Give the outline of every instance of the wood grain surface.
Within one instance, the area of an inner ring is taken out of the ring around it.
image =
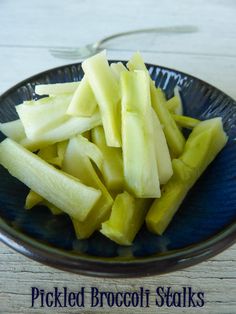
[[[147,62],[171,67],[194,75],[216,86],[236,100],[236,0],[169,0],[165,1],[143,0],[116,1],[104,0],[95,1],[89,0],[31,0],[0,0],[0,94],[19,81],[46,69],[76,61],[56,59],[49,54],[49,47],[72,47],[81,46],[117,32],[149,27],[181,25],[185,24],[197,26],[197,32],[190,34],[173,34],[165,35],[155,34],[131,36],[117,39],[107,44],[109,58],[118,59],[128,59],[135,50],[140,50]],[[164,275],[137,279],[97,279],[71,274],[42,265],[19,254],[1,243],[0,248],[0,313],[92,313],[96,311],[100,313],[210,313],[236,313],[236,249],[235,245],[210,260],[184,270]],[[149,308],[141,308],[91,309],[89,306],[81,310],[75,309],[57,309],[31,308],[31,286],[35,286],[49,291],[56,286],[60,288],[67,286],[70,291],[75,291],[84,285],[86,293],[86,300],[89,305],[89,290],[93,285],[104,291],[135,291],[141,286],[151,290],[153,296],[157,286],[171,287],[176,291],[185,286],[191,286],[195,291],[205,291],[205,307],[196,309],[156,308],[153,297]]]

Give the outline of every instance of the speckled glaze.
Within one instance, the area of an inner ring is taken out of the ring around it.
[[[169,99],[173,94],[173,89],[177,84],[181,89],[181,96],[184,106],[185,114],[196,118],[205,119],[218,116],[223,118],[224,128],[230,138],[227,145],[205,172],[188,194],[172,222],[163,236],[156,236],[147,231],[145,225],[137,236],[132,246],[128,247],[119,246],[97,232],[88,240],[77,240],[69,217],[65,215],[59,216],[53,216],[46,207],[38,206],[27,212],[23,207],[28,188],[14,178],[10,176],[4,168],[0,166],[0,239],[9,246],[31,258],[52,266],[69,271],[92,276],[111,277],[130,277],[164,273],[192,265],[211,257],[234,243],[236,238],[236,102],[222,92],[210,85],[189,75],[170,69],[153,65],[147,65],[150,73],[157,86],[161,86]],[[34,89],[35,84],[77,81],[81,79],[83,75],[81,63],[64,66],[41,73],[22,82],[13,87],[0,97],[0,122],[12,121],[17,117],[14,107],[23,101],[35,98]],[[1,140],[5,137],[1,134]]]

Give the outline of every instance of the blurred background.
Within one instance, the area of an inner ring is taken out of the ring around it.
[[[121,0],[117,1],[107,0],[94,1],[90,0],[32,0],[0,0],[0,93],[19,81],[38,72],[57,66],[80,61],[73,59],[57,59],[50,54],[49,48],[64,47],[79,47],[96,41],[114,33],[144,28],[183,25],[194,25],[198,31],[184,34],[171,33],[167,34],[150,33],[121,37],[108,42],[104,46],[107,50],[109,59],[128,59],[135,50],[141,51],[146,62],[168,66],[192,74],[215,85],[236,99],[235,77],[236,69],[236,1],[232,0],[159,0]]]

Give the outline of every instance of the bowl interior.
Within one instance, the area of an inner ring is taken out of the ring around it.
[[[12,176],[2,167],[0,167],[0,215],[8,225],[41,242],[66,251],[84,255],[105,257],[129,256],[131,260],[140,257],[149,257],[160,253],[164,254],[173,250],[179,250],[203,241],[218,233],[235,221],[236,215],[236,111],[235,102],[230,98],[211,86],[195,78],[177,71],[151,65],[148,66],[150,73],[158,86],[164,89],[168,99],[172,96],[174,87],[178,85],[181,89],[181,95],[186,115],[202,119],[219,116],[223,117],[224,127],[229,137],[227,145],[201,177],[188,194],[167,230],[162,237],[149,233],[144,226],[137,236],[132,246],[128,247],[119,246],[103,236],[98,232],[85,241],[76,239],[71,222],[67,215],[53,216],[46,207],[38,206],[27,212],[24,208],[24,201],[29,189]],[[83,74],[80,64],[75,64],[44,72],[29,79],[12,88],[0,98],[0,122],[12,121],[17,117],[14,107],[24,100],[35,98],[34,89],[35,84],[75,81],[80,80]],[[5,137],[1,134],[1,140]]]

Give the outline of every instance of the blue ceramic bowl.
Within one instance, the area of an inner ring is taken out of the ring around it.
[[[46,207],[36,207],[30,211],[26,211],[23,207],[28,188],[11,176],[4,168],[0,166],[0,238],[3,242],[24,255],[51,266],[80,274],[108,277],[116,277],[141,276],[168,272],[192,265],[204,260],[220,252],[235,242],[236,234],[236,102],[222,92],[210,85],[192,76],[167,68],[151,65],[147,65],[153,80],[165,91],[167,98],[173,96],[173,90],[176,85],[181,86],[181,95],[186,115],[202,119],[206,119],[218,116],[223,118],[224,128],[230,138],[227,145],[205,172],[188,194],[181,207],[163,236],[159,236],[149,233],[144,226],[137,236],[131,247],[121,247],[98,233],[86,240],[77,240],[70,220],[66,215],[60,216],[53,216]],[[6,122],[16,118],[15,105],[35,97],[34,90],[35,84],[77,81],[81,79],[83,75],[81,64],[77,63],[56,68],[36,75],[16,85],[3,94],[0,99],[0,122]]]

